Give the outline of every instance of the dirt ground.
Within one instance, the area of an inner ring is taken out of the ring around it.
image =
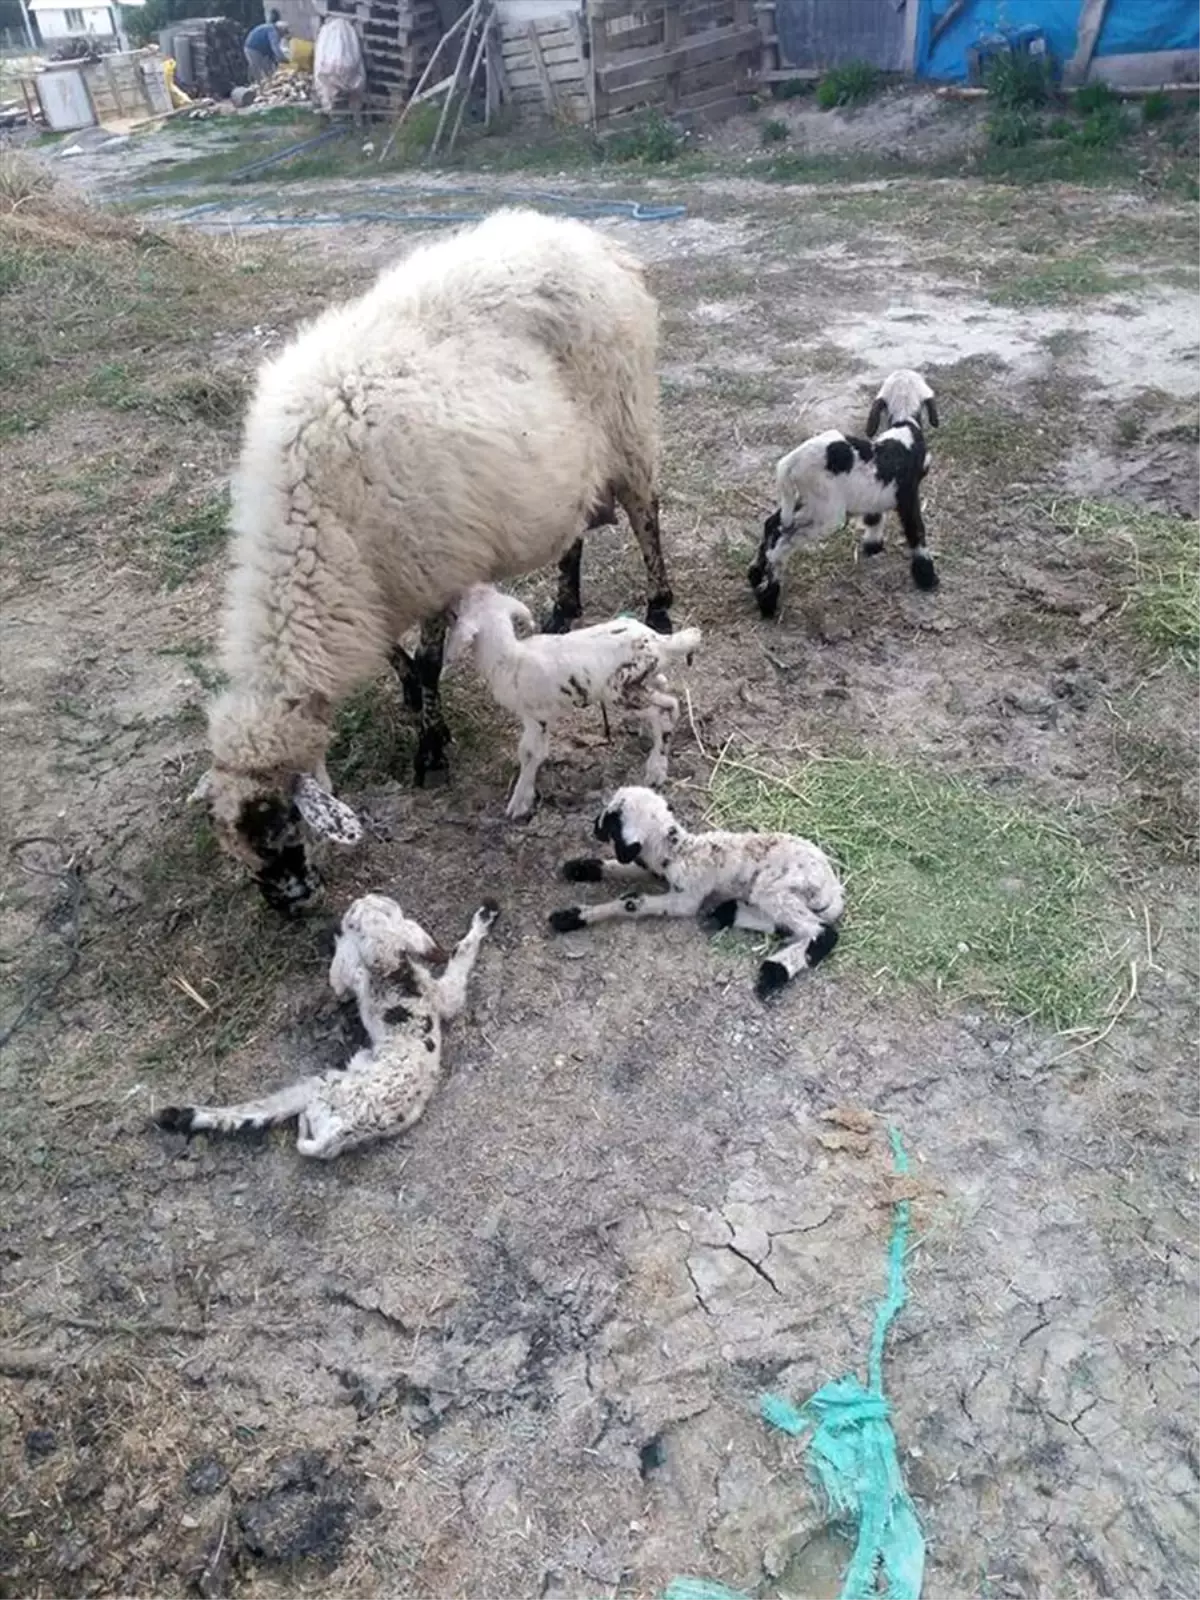
[[[902,1132],[917,1178],[908,1296],[885,1361],[901,1463],[928,1541],[925,1600],[1184,1600],[1198,1573],[1195,676],[1131,633],[1128,547],[1076,533],[1061,508],[1084,498],[1196,514],[1197,299],[1194,208],[1117,191],[921,180],[791,189],[727,177],[637,183],[636,194],[687,206],[675,221],[600,223],[645,257],[664,312],[664,518],[680,623],[706,629],[668,792],[684,816],[703,818],[716,754],[863,750],[1088,819],[1113,890],[1110,953],[1137,990],[1105,1038],[1080,1040],[853,965],[854,887],[840,953],[769,1008],[753,998],[754,948],[684,924],[549,935],[558,861],[587,848],[597,802],[637,770],[637,750],[586,725],[560,748],[532,823],[504,822],[512,733],[463,682],[448,697],[456,739],[449,787],[414,792],[404,709],[383,684],[344,726],[334,776],[372,821],[369,845],[334,864],[332,911],[366,888],[394,893],[447,941],[486,894],[503,904],[464,1018],[448,1036],[449,1077],[411,1135],[320,1169],[297,1158],[288,1130],[256,1143],[165,1137],[148,1125],[156,1104],[241,1097],[344,1058],[348,1041],[327,990],[319,924],[282,928],[223,860],[184,799],[204,763],[203,707],[222,571],[218,540],[167,582],[161,504],[217,498],[236,447],[237,409],[144,407],[119,349],[62,358],[86,389],[5,438],[14,525],[3,562],[6,882],[0,916],[7,1023],[29,1008],[3,1055],[0,1578],[10,1595],[348,1593],[436,1600],[652,1600],[677,1573],[715,1578],[771,1600],[833,1600],[848,1548],[822,1521],[799,1444],[765,1428],[755,1410],[765,1386],[802,1401],[824,1382],[863,1367],[890,1231],[887,1124]],[[896,363],[924,367],[940,397],[926,512],[943,584],[932,598],[912,589],[899,551],[858,564],[848,532],[797,558],[780,621],[761,623],[742,575],[782,448],[820,424],[861,425],[879,378]],[[233,391],[301,316],[359,284],[423,232],[347,224],[221,244],[242,289],[214,314],[182,298],[138,357],[154,396],[188,374]],[[592,538],[583,565],[589,619],[641,604],[641,566],[625,531]],[[273,193],[272,207],[354,210],[361,191],[351,183]],[[875,1131],[855,1149],[829,1137],[839,1107],[870,1114]],[[563,178],[558,191],[614,197],[631,186]],[[408,179],[408,202],[426,205],[433,180]]]

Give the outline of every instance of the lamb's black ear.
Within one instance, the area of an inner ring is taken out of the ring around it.
[[[611,842],[620,837],[620,810],[606,810],[597,816],[594,826],[594,835],[597,840],[604,842]]]
[[[931,396],[924,402],[927,415],[930,426],[934,428],[939,428],[939,418],[935,399]]]
[[[640,863],[640,845],[637,841],[631,842],[627,841],[619,831],[613,840],[615,856],[620,864]]]
[[[876,434],[886,411],[886,402],[881,398],[876,398],[871,407],[865,431],[868,438],[873,438]]]

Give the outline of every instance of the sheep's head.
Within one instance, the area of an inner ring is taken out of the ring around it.
[[[200,782],[191,799],[205,799],[222,848],[250,870],[266,901],[275,911],[291,916],[313,907],[322,895],[322,879],[311,859],[305,827],[315,835],[349,845],[361,840],[362,826],[354,812],[326,790],[311,774],[298,774],[285,782],[213,767]]]
[[[890,374],[883,384],[871,408],[866,428],[867,436],[874,438],[882,421],[889,429],[907,421],[939,427],[939,420],[934,392],[921,374],[911,369],[900,369]]]
[[[615,791],[596,820],[593,830],[597,839],[611,843],[618,861],[624,864],[635,863],[656,872],[668,862],[680,837],[680,830],[665,800],[653,790],[639,786],[628,786]]]
[[[368,894],[355,900],[344,915],[329,974],[330,985],[339,998],[356,991],[361,977],[380,979],[391,977],[415,961],[433,966],[448,961],[447,954],[419,923],[408,917],[394,900],[380,894]]]

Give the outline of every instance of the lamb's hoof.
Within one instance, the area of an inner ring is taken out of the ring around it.
[[[155,1125],[163,1131],[191,1136],[193,1130],[194,1116],[194,1108],[169,1106],[161,1109],[154,1117]]]
[[[839,932],[836,927],[828,926],[810,943],[806,952],[806,961],[809,968],[815,967],[829,955],[835,947],[839,938]]]
[[[761,616],[765,619],[773,619],[778,611],[781,591],[780,586],[777,582],[772,582],[756,590],[756,599]]]
[[[720,929],[726,929],[734,925],[736,917],[738,902],[734,898],[718,904],[711,909],[709,916],[713,923]]]
[[[414,785],[418,788],[441,788],[448,784],[450,775],[448,763],[444,761],[436,765],[426,765],[418,762],[414,764]]]
[[[646,625],[660,634],[669,635],[673,634],[673,624],[667,606],[651,604],[647,607],[646,618]]]
[[[869,540],[864,538],[860,545],[860,553],[865,558],[876,556],[884,552],[885,548],[885,541],[881,539],[875,539]]]
[[[913,557],[911,564],[911,570],[912,578],[916,587],[924,592],[933,592],[939,587],[939,579],[932,559],[927,555],[918,555]]]
[[[569,632],[581,614],[577,611],[567,612],[556,603],[552,610],[544,617],[541,627],[541,632],[548,634],[564,634]]]
[[[768,958],[761,964],[755,987],[756,996],[764,1002],[774,995],[786,985],[789,979],[787,968],[781,963]]]
[[[548,919],[551,927],[555,932],[564,933],[578,930],[584,928],[586,924],[578,907],[569,907],[552,912]]]
[[[496,921],[500,914],[501,908],[498,902],[494,899],[488,897],[480,906],[474,915],[489,928]]]
[[[601,882],[603,878],[602,861],[598,858],[571,858],[564,862],[561,869],[562,875],[568,882]]]

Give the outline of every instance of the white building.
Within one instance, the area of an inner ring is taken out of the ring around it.
[[[146,0],[116,0],[103,4],[90,4],[74,7],[65,6],[61,0],[28,0],[28,10],[35,15],[42,42],[48,46],[70,39],[92,37],[99,41],[126,41],[121,19],[122,9],[141,9]]]

